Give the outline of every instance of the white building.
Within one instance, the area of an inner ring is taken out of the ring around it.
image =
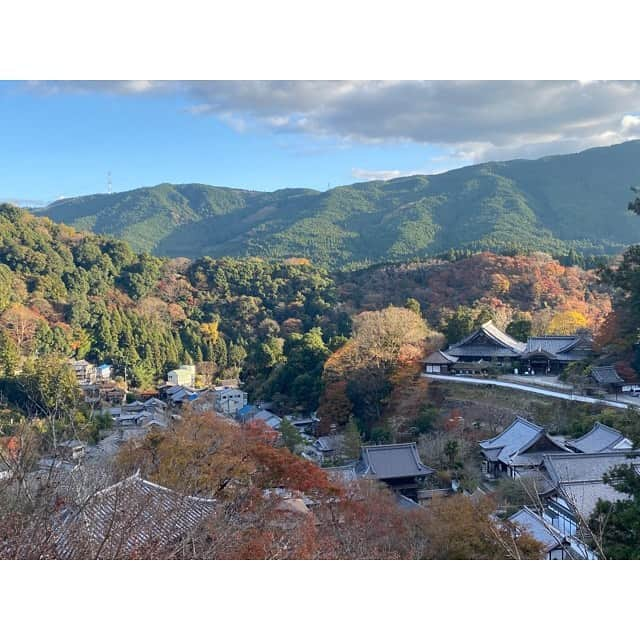
[[[228,386],[217,386],[213,388],[215,400],[215,410],[222,414],[235,416],[237,412],[247,404],[247,393],[236,387]]]

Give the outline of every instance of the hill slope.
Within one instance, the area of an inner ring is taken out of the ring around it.
[[[630,243],[640,242],[640,223],[626,212],[630,185],[640,184],[640,140],[624,144],[588,150],[580,153],[539,159],[486,163],[431,176],[413,176],[387,181],[359,183],[322,192],[305,189],[286,189],[267,193],[194,184],[180,185],[165,184],[121,193],[93,195],[57,201],[36,213],[85,229],[119,236],[129,241],[135,249],[170,256],[257,256],[272,257],[305,256],[328,266],[343,266],[434,255],[452,248],[499,250],[537,249],[561,254],[571,248],[587,253],[617,253]]]

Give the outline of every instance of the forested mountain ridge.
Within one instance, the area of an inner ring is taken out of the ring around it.
[[[126,239],[134,249],[166,256],[257,256],[269,258],[306,257],[323,266],[338,267],[404,260],[438,254],[453,248],[518,252],[538,250],[561,255],[572,249],[588,254],[619,253],[628,245],[640,241],[640,227],[626,211],[629,186],[640,183],[640,140],[593,150],[539,159],[484,163],[429,176],[418,175],[391,180],[360,183],[320,192],[309,189],[283,189],[269,193],[194,184],[176,185],[166,184],[124,192],[64,199],[38,210],[37,214],[81,228]]]

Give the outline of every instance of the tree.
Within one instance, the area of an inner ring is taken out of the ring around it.
[[[584,315],[578,311],[572,310],[560,312],[553,316],[547,328],[547,333],[554,335],[574,335],[578,330],[588,327],[588,321]]]
[[[532,324],[531,320],[524,318],[518,318],[520,319],[515,319],[507,325],[505,332],[517,340],[526,343],[532,332]]]
[[[592,531],[600,533],[602,549],[605,557],[612,559],[640,559],[640,547],[638,543],[638,533],[640,529],[640,477],[632,465],[622,465],[615,468],[604,476],[604,481],[622,494],[628,496],[616,502],[599,500],[589,522],[589,526]]]
[[[344,437],[342,446],[342,450],[345,457],[350,460],[359,459],[362,445],[362,439],[360,431],[355,419],[351,417],[348,422],[344,432]]]
[[[418,316],[422,316],[421,306],[418,300],[414,298],[408,297],[405,303],[405,308],[406,308],[414,313]]]
[[[14,373],[19,361],[19,352],[17,346],[7,331],[0,328],[0,377],[5,376],[12,376]]]
[[[296,453],[301,444],[303,444],[304,440],[298,429],[288,420],[285,419],[281,422],[279,430],[284,444],[292,453]]]

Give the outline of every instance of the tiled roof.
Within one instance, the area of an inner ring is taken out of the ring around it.
[[[406,477],[426,476],[434,472],[421,462],[415,443],[400,444],[366,446],[362,446],[362,457],[357,469],[359,475],[375,477],[381,480]]]
[[[622,433],[597,421],[591,430],[586,434],[579,438],[567,441],[568,446],[582,453],[595,453],[617,449],[632,449],[632,445],[631,441],[624,437]]]
[[[510,517],[509,521],[525,531],[532,537],[543,545],[546,552],[547,552],[563,544],[565,539],[562,533],[551,524],[527,507],[524,507]]]
[[[60,558],[84,558],[88,557],[117,558],[128,557],[144,547],[165,548],[195,531],[205,518],[213,514],[215,507],[215,500],[183,496],[174,491],[143,479],[138,473],[93,495],[81,508],[68,514],[60,529],[57,542]]]
[[[569,501],[572,507],[585,519],[589,518],[599,499],[607,500],[612,502],[626,498],[626,494],[619,492],[613,487],[603,481],[604,474],[611,471],[614,467],[624,465],[632,465],[636,470],[640,470],[640,451],[612,451],[601,453],[579,453],[546,455],[544,459],[544,466],[556,490]]]
[[[426,358],[422,361],[425,363],[430,364],[449,364],[457,362],[458,358],[454,356],[439,350],[432,353]]]
[[[491,461],[499,460],[505,464],[531,466],[542,463],[542,455],[540,451],[533,454],[526,454],[527,450],[536,442],[542,438],[548,441],[548,450],[565,450],[563,446],[548,436],[543,428],[518,416],[511,425],[496,437],[482,441],[479,444],[486,458]]]
[[[592,367],[591,372],[592,377],[600,384],[616,384],[620,385],[624,384],[624,380],[618,374],[614,366],[602,366],[600,367]]]
[[[516,356],[524,352],[526,345],[518,341],[499,329],[490,320],[459,342],[452,345],[447,349],[446,354],[449,356],[481,356],[485,354],[495,356]],[[489,339],[492,344],[475,346],[471,343],[483,335]]]

